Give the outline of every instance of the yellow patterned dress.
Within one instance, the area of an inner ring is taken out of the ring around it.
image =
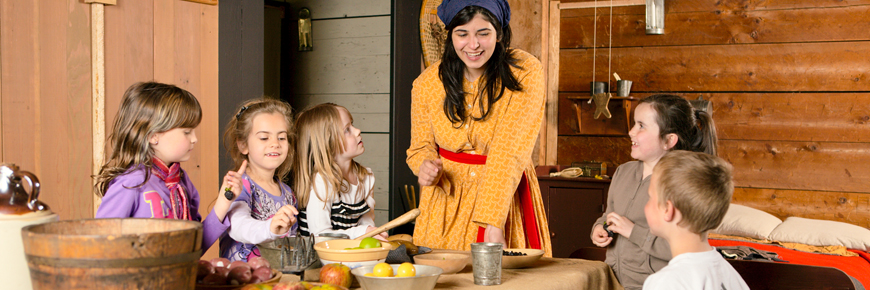
[[[527,178],[537,229],[537,238],[547,257],[552,256],[547,220],[531,156],[542,122],[545,103],[544,80],[541,63],[529,53],[515,49],[514,54],[523,69],[511,68],[524,89],[520,92],[505,90],[503,97],[491,108],[490,114],[485,120],[475,121],[470,118],[458,129],[445,116],[443,105],[446,94],[438,73],[439,63],[434,63],[414,81],[412,93],[412,123],[410,147],[407,151],[407,164],[416,175],[424,160],[439,158],[438,149],[487,156],[485,165],[475,165],[456,162],[443,158],[443,173],[435,185],[422,187],[420,203],[421,215],[417,218],[413,237],[416,244],[441,249],[470,250],[470,244],[476,242],[479,228],[491,225],[504,229],[508,248],[529,248],[523,221],[523,211],[519,204],[517,189],[524,172]],[[463,85],[464,92],[473,92],[466,95],[467,113],[476,116],[480,115],[477,100],[480,85],[477,81],[464,80]]]

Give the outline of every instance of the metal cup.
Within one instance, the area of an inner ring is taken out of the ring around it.
[[[630,90],[632,85],[632,81],[628,80],[621,80],[617,81],[617,96],[620,97],[628,97],[630,93]]]
[[[503,245],[499,243],[486,242],[488,243],[471,243],[471,249],[473,264],[473,276],[474,284],[486,286],[493,285],[497,285],[501,284],[501,274],[502,266],[501,266],[503,251]]]
[[[591,90],[591,95],[599,94],[600,93],[605,93],[609,91],[609,86],[608,82],[590,82]]]

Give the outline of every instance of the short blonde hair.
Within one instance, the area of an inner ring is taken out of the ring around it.
[[[679,150],[674,150],[664,155],[658,162],[653,172],[657,177],[657,192],[659,206],[664,206],[667,201],[671,201],[676,209],[682,214],[682,219],[678,225],[689,228],[693,233],[700,234],[719,226],[729,206],[733,192],[732,166],[722,159],[718,157],[704,153]]]

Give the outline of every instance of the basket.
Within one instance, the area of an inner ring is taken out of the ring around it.
[[[447,35],[447,31],[445,31],[445,25],[437,15],[437,8],[442,2],[442,0],[424,0],[421,10],[420,17],[420,36],[424,62],[424,66],[427,67],[434,63],[439,62],[443,53]]]

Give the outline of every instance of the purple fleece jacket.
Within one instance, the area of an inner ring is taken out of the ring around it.
[[[96,213],[96,218],[175,218],[174,214],[171,209],[170,198],[170,191],[160,179],[152,174],[146,183],[137,188],[145,178],[146,170],[144,166],[140,167],[117,177],[111,182]],[[230,224],[229,219],[219,220],[212,210],[204,221],[199,213],[200,195],[182,168],[182,177],[180,182],[188,196],[190,211],[194,221],[203,221],[203,233],[202,248],[203,254],[227,230]]]

